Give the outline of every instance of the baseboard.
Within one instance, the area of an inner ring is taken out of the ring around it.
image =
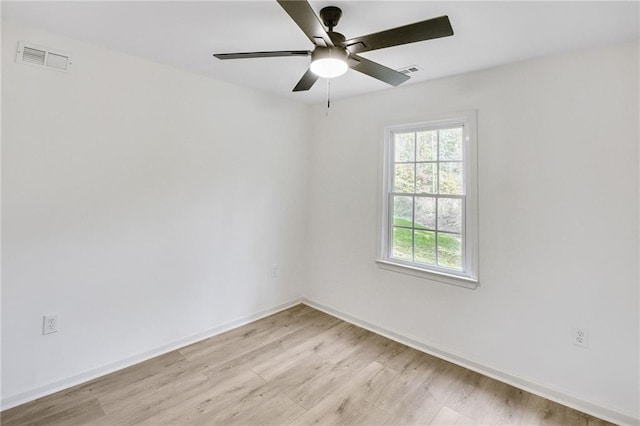
[[[2,398],[0,402],[0,411],[22,404],[83,383],[113,372],[147,360],[202,340],[222,333],[284,310],[301,303],[302,299],[298,298],[257,312],[190,336],[109,364],[85,372],[72,377],[37,387],[28,391]]]
[[[429,354],[526,391],[610,422],[622,425],[640,425],[640,419],[629,413],[626,413],[588,401],[561,390],[512,373],[506,372],[469,359],[462,354],[458,354],[454,351],[431,344],[374,323],[369,322],[316,302],[303,298],[302,303],[353,324],[418,350]]]

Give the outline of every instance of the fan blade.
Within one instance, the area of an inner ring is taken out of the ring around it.
[[[318,79],[319,77],[308,69],[294,88],[292,92],[305,91],[309,90]]]
[[[397,86],[410,78],[409,76],[384,66],[380,64],[352,54],[349,58],[359,62],[356,64],[350,61],[350,67],[354,70],[370,76],[384,82],[394,86]]]
[[[342,44],[352,53],[358,53],[421,41],[454,35],[448,16],[439,17],[400,27],[347,40]]]
[[[296,51],[276,51],[256,52],[236,53],[232,53],[214,54],[213,56],[221,60],[230,59],[260,58],[271,57],[303,56],[308,56],[312,53],[309,51],[305,51],[300,50]]]
[[[289,15],[299,27],[315,45],[319,45],[325,47],[333,47],[334,45],[321,22],[307,1],[303,0],[277,0],[280,5]]]

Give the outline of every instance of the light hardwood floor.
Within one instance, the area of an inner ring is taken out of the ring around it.
[[[545,424],[568,425],[599,425],[608,423],[423,353],[303,305],[299,305],[244,326],[77,386],[0,413],[1,425],[45,425],[212,424],[228,425],[279,424],[305,425],[310,424],[400,424],[451,425],[474,424],[530,425]]]

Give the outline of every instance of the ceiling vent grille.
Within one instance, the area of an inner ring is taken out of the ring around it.
[[[423,70],[422,69],[416,65],[411,65],[413,66],[409,66],[396,70],[399,72],[405,74],[412,74]]]
[[[19,43],[18,48],[16,62],[29,64],[67,72],[72,64],[70,55],[60,51],[56,51],[43,47],[31,44]]]

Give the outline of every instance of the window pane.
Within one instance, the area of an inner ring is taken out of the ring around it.
[[[444,129],[439,132],[440,139],[439,150],[439,161],[455,160],[462,161],[462,128],[453,128],[451,129]]]
[[[420,132],[417,133],[417,161],[437,161],[437,149],[438,133],[435,129],[434,131],[430,131]]]
[[[416,189],[415,189],[417,193],[427,193],[434,194],[436,193],[437,169],[437,163],[417,163],[416,166]]]
[[[439,163],[439,192],[442,194],[448,194],[463,195],[463,180],[462,163],[458,162],[448,162],[444,163]]]
[[[415,143],[415,133],[398,133],[394,135],[395,144],[394,148],[395,156],[395,162],[400,162],[415,161],[414,151]]]
[[[413,197],[405,196],[394,196],[393,216],[394,220],[394,225],[400,226],[413,227]]]
[[[462,213],[462,200],[458,199],[440,198],[438,200],[438,216],[437,220],[438,230],[461,233]]]
[[[461,237],[457,235],[438,233],[438,265],[444,267],[458,270],[462,270],[462,250]]]
[[[423,231],[415,230],[415,262],[416,262],[434,265],[436,262],[436,255],[435,232],[427,231]]]
[[[413,260],[412,249],[413,245],[412,236],[413,231],[409,229],[399,228],[393,227],[393,238],[392,257],[399,259],[409,260],[411,261]]]
[[[414,164],[395,164],[394,185],[394,192],[414,193]]]
[[[415,204],[415,228],[424,228],[435,229],[436,215],[435,202],[435,198],[429,197],[416,197]]]

